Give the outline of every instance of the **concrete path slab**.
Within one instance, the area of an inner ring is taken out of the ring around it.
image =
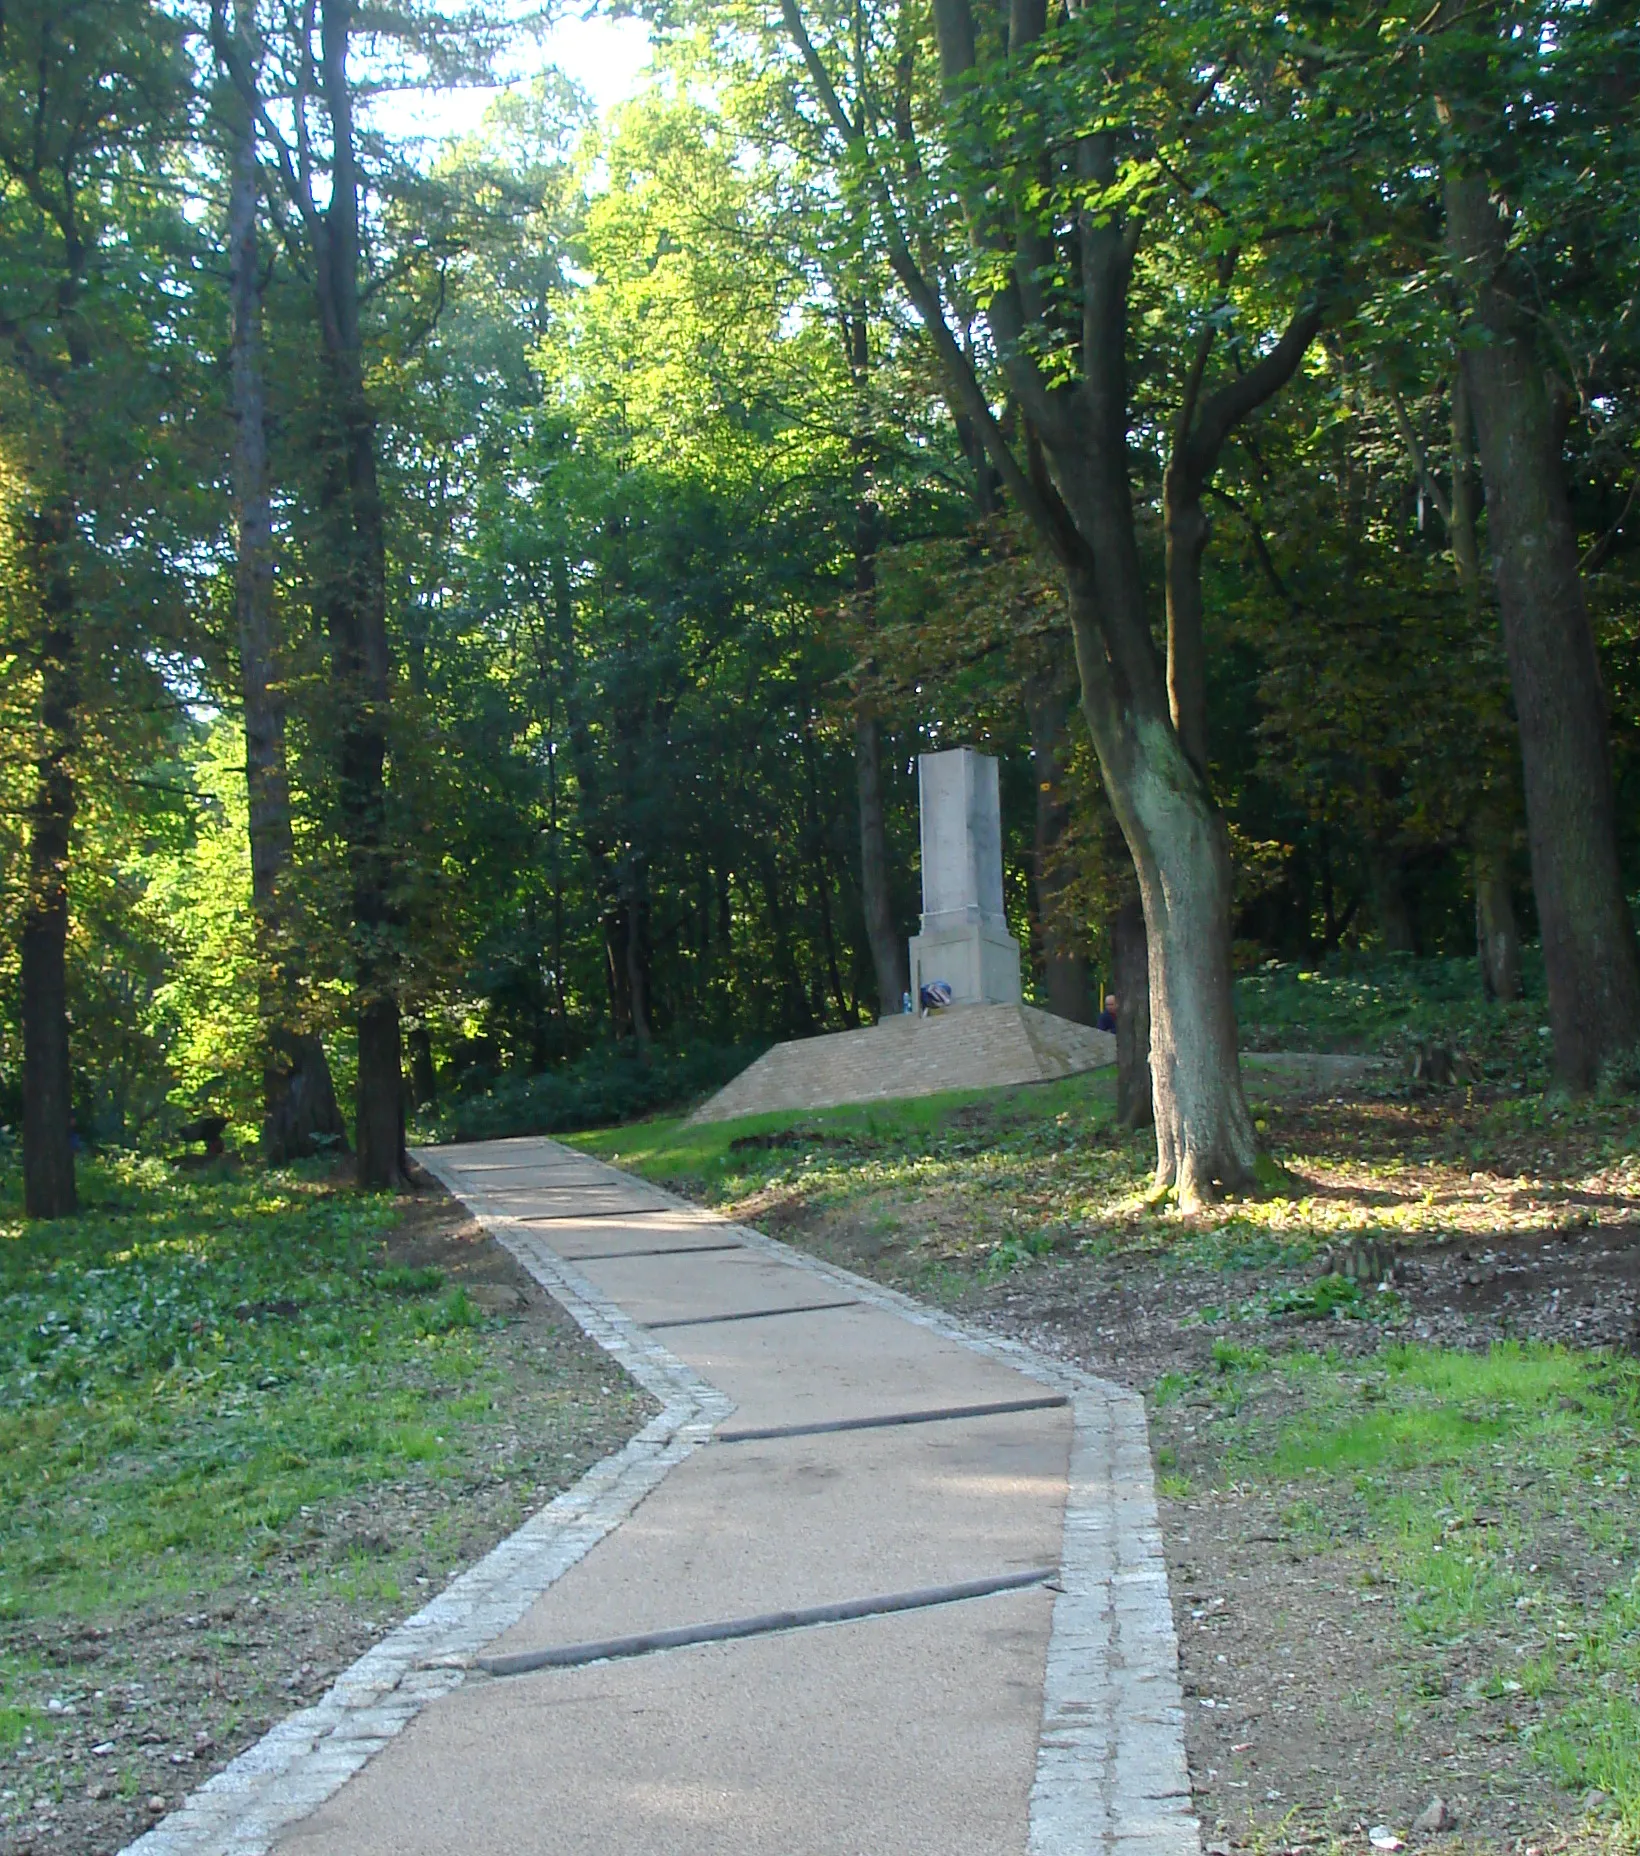
[[[588,1330],[665,1403],[647,1431],[451,1588],[476,1600],[437,1600],[345,1676],[322,1704],[285,1724],[133,1848],[144,1856],[469,1856],[716,1856],[1199,1856],[1183,1759],[1176,1658],[1140,1407],[1133,1397],[723,1221],[546,1140],[481,1143],[420,1156]],[[1057,1569],[1057,1580],[911,1610],[520,1675],[484,1675],[483,1658]],[[997,1403],[1035,1407],[738,1443],[712,1435]]]
[[[550,1589],[495,1647],[501,1652],[679,1626],[940,1585],[1051,1564],[1059,1558],[1071,1420],[1062,1408],[924,1428],[708,1446],[683,1463],[614,1535]]]
[[[706,1646],[632,1662],[522,1677],[463,1690],[428,1711],[356,1780],[280,1846],[292,1856],[741,1856],[1024,1856],[1041,1702],[1040,1673],[1051,1608],[1046,1594],[1031,1593],[739,1644]]]

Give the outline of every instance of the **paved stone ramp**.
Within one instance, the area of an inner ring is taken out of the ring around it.
[[[955,1322],[542,1139],[432,1150],[421,1157],[601,1344],[664,1404],[652,1424],[349,1671],[319,1706],[292,1717],[132,1848],[153,1856],[798,1856],[1199,1856],[1183,1756],[1176,1656],[1140,1402],[1132,1395]],[[786,1612],[785,1627],[663,1649],[630,1640],[617,1660],[580,1646]],[[801,1615],[826,1605],[863,1614],[820,1624]],[[496,1673],[545,1653],[564,1665]],[[877,1601],[910,1593],[920,1602],[894,1611]]]
[[[762,1112],[813,1108],[961,1089],[1005,1086],[1043,1081],[1116,1062],[1115,1036],[1028,1006],[971,1004],[928,1015],[891,1017],[863,1029],[785,1042],[772,1048],[692,1114],[692,1122],[724,1120]]]

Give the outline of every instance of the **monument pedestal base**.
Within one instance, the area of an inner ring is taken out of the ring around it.
[[[915,1096],[949,1090],[983,1089],[1047,1081],[1116,1062],[1115,1036],[1025,1005],[980,1004],[931,1013],[928,1017],[895,1015],[866,1028],[787,1042],[772,1048],[689,1117],[698,1124],[764,1113]]]
[[[941,979],[951,987],[953,1005],[988,1003],[1016,1005],[1023,1001],[1019,944],[1007,931],[984,922],[968,922],[912,936],[909,942],[911,993],[914,1004],[920,1000],[922,986]]]

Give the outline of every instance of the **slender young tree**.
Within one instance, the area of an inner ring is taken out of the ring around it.
[[[883,787],[881,718],[866,698],[857,699],[854,714],[862,907],[877,989],[879,1017],[897,1013],[909,984],[908,948],[893,914]],[[866,308],[862,302],[842,317],[842,337],[853,397],[854,428],[849,437],[855,496],[853,551],[857,622],[868,632],[872,629],[881,520],[872,481],[870,418],[871,333]]]
[[[1509,869],[1513,831],[1510,795],[1517,782],[1518,736],[1505,717],[1486,718],[1478,728],[1479,788],[1469,825],[1475,898],[1476,944],[1483,988],[1488,999],[1515,1000],[1523,993],[1520,940]],[[1391,379],[1388,394],[1396,429],[1417,475],[1420,491],[1445,526],[1451,559],[1464,608],[1477,638],[1492,621],[1484,594],[1478,534],[1479,492],[1474,466],[1473,433],[1466,376],[1460,359],[1452,372],[1450,387],[1450,472],[1445,486],[1432,464],[1402,394]]]
[[[1073,682],[1055,639],[1054,662],[1024,679],[1023,696],[1032,749],[1032,766],[1036,791],[1033,856],[1045,988],[1050,1011],[1073,1022],[1090,1023],[1093,1018],[1088,957],[1066,926],[1060,900],[1068,875],[1059,851],[1071,816],[1064,785],[1069,740],[1067,724],[1073,707]]]

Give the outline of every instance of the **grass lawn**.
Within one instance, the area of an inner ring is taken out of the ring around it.
[[[903,1281],[927,1283],[943,1269],[1005,1271],[1026,1256],[1099,1254],[1135,1246],[1212,1255],[1250,1245],[1306,1257],[1340,1242],[1560,1232],[1628,1224],[1640,1202],[1640,1134],[1630,1099],[1560,1105],[1536,1093],[1463,1089],[1416,1099],[1391,1090],[1337,1100],[1283,1101],[1283,1075],[1252,1053],[1243,1062],[1260,1134],[1298,1184],[1293,1196],[1234,1201],[1182,1222],[1147,1199],[1155,1151],[1150,1133],[1127,1134],[1113,1125],[1113,1079],[1108,1071],[1018,1089],[967,1092],[698,1125],[666,1118],[566,1138],[583,1150],[740,1216],[781,1218],[785,1207],[870,1224]]]
[[[335,1671],[636,1427],[648,1407],[624,1378],[442,1194],[375,1200],[331,1188],[318,1171],[181,1173],[156,1160],[83,1163],[81,1216],[43,1226],[19,1219],[14,1194],[0,1211],[0,1847],[54,1829],[81,1852],[117,1848],[141,1823],[289,1708],[322,1691]]]
[[[1300,1182],[1295,1197],[1231,1203],[1187,1219],[1146,1203],[1153,1144],[1113,1127],[1110,1076],[702,1125],[659,1120],[572,1137],[575,1145],[776,1234],[1147,1391],[1186,1686],[1192,1779],[1209,1839],[1240,1851],[1366,1846],[1365,1830],[1385,1823],[1402,1834],[1435,1795],[1459,1820],[1443,1849],[1640,1848],[1640,1367],[1626,1351],[1640,1292],[1640,1146],[1632,1100],[1555,1103],[1521,1063],[1475,1086],[1414,1096],[1397,1078],[1344,1099],[1292,1100],[1254,1055],[1246,1067],[1265,1141]],[[1385,1291],[1329,1267],[1369,1244],[1387,1244],[1405,1267]],[[1428,1013],[1389,1001],[1380,1018],[1427,1033]]]
[[[1202,1789],[1213,1829],[1257,1847],[1300,1824],[1344,1835],[1383,1822],[1403,1835],[1431,1796],[1445,1799],[1467,1844],[1499,1848],[1566,1835],[1628,1849],[1640,1844],[1640,1519],[1631,1493],[1640,1474],[1640,1365],[1612,1355],[1503,1341],[1481,1352],[1391,1344],[1351,1357],[1326,1349],[1271,1352],[1221,1342],[1213,1367],[1165,1375],[1152,1390],[1152,1422],[1191,1717],[1193,1764],[1213,1777]]]

